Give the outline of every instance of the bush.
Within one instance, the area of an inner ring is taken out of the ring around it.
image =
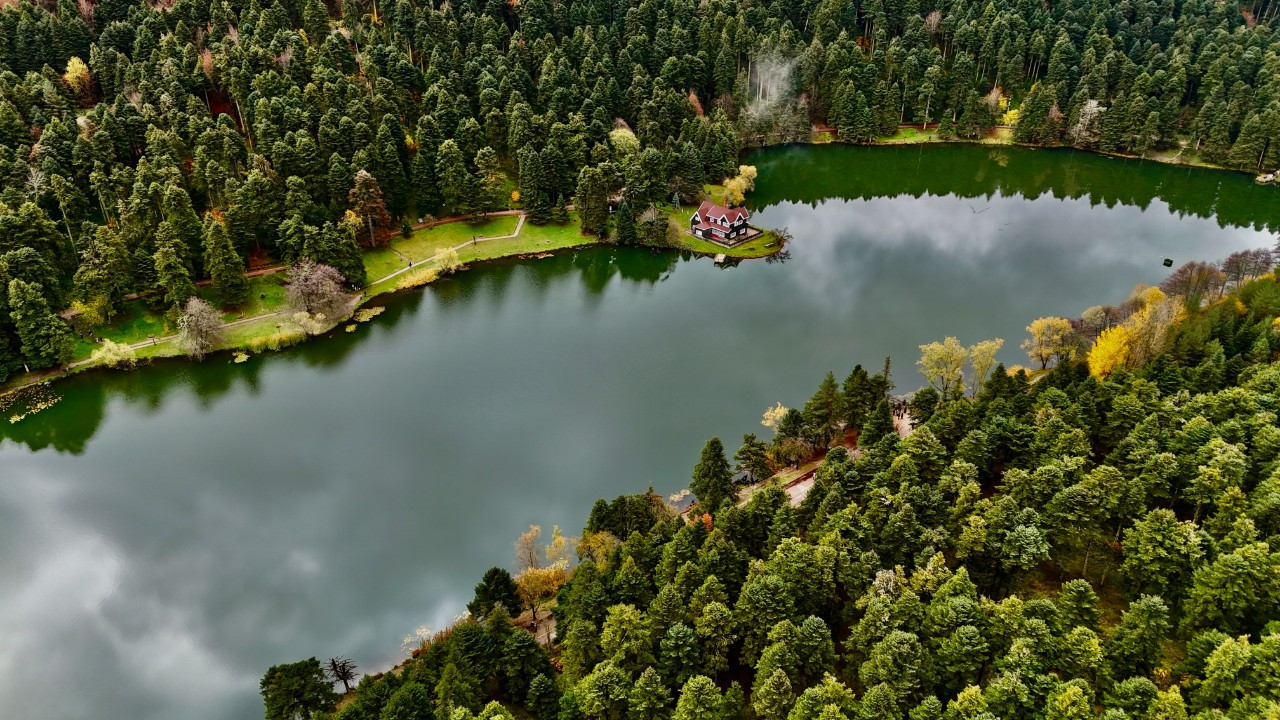
[[[427,268],[420,272],[411,272],[397,282],[395,290],[404,290],[413,288],[428,284],[439,278],[439,271],[434,268]]]
[[[133,367],[136,363],[136,354],[132,347],[106,339],[99,348],[92,353],[90,360],[91,364],[100,365],[108,367]]]
[[[276,351],[290,347],[299,343],[307,337],[305,331],[299,330],[277,332],[271,335],[252,338],[246,343],[246,347],[250,352],[259,353],[269,351]]]

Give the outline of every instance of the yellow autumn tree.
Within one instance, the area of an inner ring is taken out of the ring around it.
[[[620,546],[621,542],[611,533],[607,531],[592,532],[586,531],[577,543],[575,548],[580,558],[592,560],[598,568],[605,568],[608,560],[614,549]]]
[[[747,182],[742,177],[735,177],[726,181],[725,186],[726,201],[731,205],[740,205],[745,199],[745,193],[747,190]]]
[[[771,429],[776,433],[778,427],[782,420],[788,414],[788,408],[777,402],[774,406],[767,408],[763,415],[761,424]]]
[[[1157,287],[1151,287],[1135,292],[1133,299],[1140,303],[1140,307],[1123,323],[1128,332],[1128,349],[1127,363],[1131,368],[1145,363],[1164,350],[1171,328],[1181,321],[1185,314],[1184,303],[1180,297],[1167,295]]]
[[[73,56],[68,60],[65,71],[62,77],[67,86],[74,92],[83,105],[91,100],[91,78],[89,68],[79,57]]]
[[[725,182],[726,198],[727,202],[732,205],[740,205],[745,199],[745,193],[754,189],[754,182],[758,174],[757,167],[749,165],[739,165],[738,174]]]
[[[963,369],[969,358],[968,350],[953,336],[949,336],[941,343],[935,342],[920,346],[921,358],[916,362],[919,370],[929,383],[938,389],[944,399],[948,399],[954,394],[959,394],[964,392]]]
[[[1096,379],[1104,379],[1118,369],[1125,367],[1128,362],[1130,352],[1131,330],[1125,324],[1105,329],[1101,332],[1087,356],[1087,361],[1090,372]]]
[[[1075,332],[1069,320],[1059,317],[1041,317],[1032,322],[1026,329],[1031,336],[1021,344],[1022,349],[1026,350],[1031,360],[1039,363],[1042,370],[1056,357],[1060,360],[1069,360],[1074,354],[1078,340]]]

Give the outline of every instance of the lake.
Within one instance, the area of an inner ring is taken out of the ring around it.
[[[877,369],[889,354],[900,392],[923,382],[914,367],[920,344],[956,334],[963,343],[1005,337],[1002,361],[1027,363],[1018,346],[1031,319],[1124,300],[1136,283],[1156,283],[1168,273],[1161,260],[1219,259],[1235,250],[1271,245],[1280,222],[1280,191],[1253,185],[1250,177],[1066,152],[968,146],[875,148],[781,147],[748,155],[761,174],[750,202],[759,226],[788,228],[795,238],[785,262],[751,261],[729,268],[672,252],[602,246],[530,261],[495,262],[385,302],[387,311],[358,329],[235,365],[225,353],[199,363],[165,362],[131,373],[88,373],[53,386],[62,402],[17,424],[0,426],[0,696],[7,716],[38,720],[251,720],[263,716],[256,683],[268,665],[310,657],[349,656],[365,671],[383,670],[400,658],[400,639],[421,625],[439,628],[460,612],[486,567],[513,564],[512,540],[532,522],[577,534],[594,499],[652,488],[666,495],[685,486],[704,440],[718,434],[732,453],[744,432],[768,433],[758,419],[773,402],[801,405],[829,369],[841,380],[855,362]]]

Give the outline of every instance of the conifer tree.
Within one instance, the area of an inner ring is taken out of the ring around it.
[[[700,459],[694,470],[690,490],[698,497],[700,504],[706,512],[714,512],[724,500],[733,496],[732,475],[720,438],[711,438],[703,447]]]
[[[624,245],[633,245],[638,244],[639,238],[634,215],[629,202],[624,200],[619,206],[615,216],[615,236],[618,243]]]
[[[240,258],[236,254],[224,225],[215,218],[208,218],[205,223],[203,244],[204,254],[204,265],[211,278],[213,288],[220,303],[225,306],[233,306],[240,305],[248,299],[249,283],[244,274],[244,268]]]
[[[376,229],[386,227],[391,220],[380,186],[376,178],[366,170],[360,170],[355,174],[354,183],[348,195],[348,202],[351,209],[362,221],[367,233],[363,239],[371,246],[377,243]]]
[[[157,233],[157,249],[154,255],[154,264],[158,289],[163,293],[163,301],[172,309],[181,308],[189,298],[196,294],[196,289],[186,265],[182,258],[182,244],[175,238],[166,221],[162,222]]]
[[[575,200],[575,208],[579,215],[583,232],[602,237],[608,234],[609,207],[603,178],[599,168],[587,166],[580,171]]]
[[[671,698],[671,694],[654,667],[648,667],[641,673],[630,694],[630,703],[631,719],[636,720],[663,720],[668,716],[667,708]]]
[[[21,352],[32,370],[70,362],[73,346],[70,330],[51,310],[38,283],[30,283],[14,277],[7,287],[9,312],[21,344]]]

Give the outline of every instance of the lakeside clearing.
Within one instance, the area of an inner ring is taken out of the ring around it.
[[[1061,144],[1051,145],[1018,142],[1013,139],[1013,126],[997,125],[980,138],[968,138],[940,135],[937,122],[926,125],[900,125],[893,135],[883,136],[866,143],[841,143],[835,128],[815,126],[807,140],[797,141],[801,144],[853,144],[865,146],[885,146],[931,144],[997,145],[1033,149],[1066,149],[1103,156],[1222,171],[1256,177],[1257,173],[1212,163],[1202,159],[1198,150],[1193,147],[1189,139],[1179,138],[1177,147],[1151,151],[1144,155],[1137,155],[1091,148],[1084,148]],[[774,143],[766,142],[756,145],[748,145],[746,149],[761,149],[778,145],[790,144],[789,140]]]
[[[441,277],[439,259],[452,248],[463,272],[468,264],[516,257],[533,256],[608,242],[583,233],[577,211],[570,211],[568,223],[531,224],[522,210],[508,210],[477,218],[451,218],[417,227],[408,237],[394,236],[384,245],[361,252],[369,282],[355,295],[347,311],[311,335],[322,335],[351,320],[356,311],[378,296],[425,285]],[[163,312],[152,309],[144,299],[136,298],[127,302],[112,323],[94,330],[95,339],[77,334],[72,362],[62,368],[21,374],[0,385],[0,395],[105,365],[92,357],[105,339],[128,347],[137,360],[183,356],[175,341],[178,334]],[[212,352],[237,350],[255,352],[281,349],[305,340],[309,334],[286,313],[285,273],[282,268],[250,277],[250,300],[235,310],[222,312],[225,335]],[[654,248],[681,250],[708,256],[723,254],[740,259],[762,258],[782,250],[775,235],[767,231],[758,238],[733,249],[677,233],[676,245]],[[212,289],[206,285],[197,288],[197,296],[212,302]],[[678,217],[670,221],[681,228]]]
[[[394,236],[385,245],[363,251],[362,258],[369,280],[352,308],[352,312],[379,295],[414,288],[433,281],[441,275],[434,261],[447,247],[455,249],[460,264],[542,254],[605,242],[581,233],[577,212],[571,212],[568,223],[537,225],[526,222],[522,210],[506,210],[475,219],[455,217],[420,226],[407,236]],[[21,374],[0,385],[0,394],[102,365],[91,358],[104,339],[130,347],[138,359],[182,355],[173,341],[177,334],[162,312],[153,311],[142,298],[128,301],[111,325],[94,329],[94,338],[77,337],[71,364],[63,368]],[[281,314],[286,304],[283,268],[263,268],[250,273],[250,299],[243,307],[222,314],[228,333],[215,350],[245,350],[256,352],[292,345],[307,337],[301,326]],[[661,206],[669,214],[671,248],[707,256],[725,255],[734,259],[754,259],[773,255],[783,248],[771,231],[731,249],[684,233],[684,221],[697,205]],[[991,145],[1034,148],[1044,147],[1013,142],[1011,127],[998,127],[984,138],[975,140],[938,136],[936,127],[901,126],[896,133],[867,145]],[[1184,148],[1149,154],[1145,159],[1167,164],[1240,172],[1202,162]],[[809,144],[841,144],[831,128],[815,128]],[[708,198],[723,203],[724,186],[705,185]],[[197,287],[197,295],[209,301],[213,297],[208,284]],[[325,326],[324,333],[350,319],[350,313]],[[1131,159],[1144,159],[1121,154],[1086,151],[1093,154]]]

